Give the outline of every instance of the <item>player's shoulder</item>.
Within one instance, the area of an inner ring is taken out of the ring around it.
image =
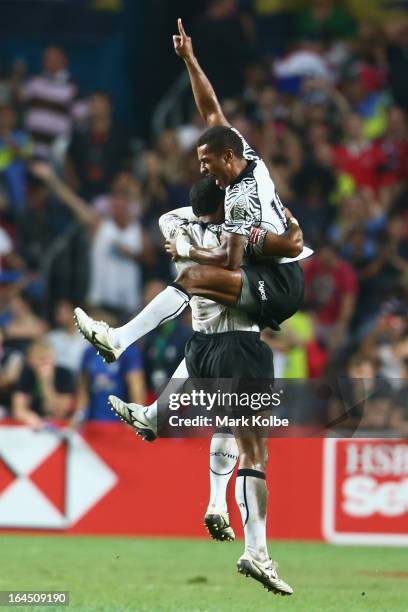
[[[250,206],[259,205],[258,184],[254,176],[252,171],[250,171],[236,183],[227,190],[225,197],[225,212],[233,210],[239,217],[239,212],[246,210]]]
[[[232,130],[241,138],[243,145],[244,150],[243,153],[244,158],[248,160],[259,160],[260,158],[259,156],[249,143],[247,141],[244,136],[240,133],[238,129],[231,127]]]
[[[249,164],[247,169],[237,178],[235,182],[230,185],[226,191],[225,198],[226,201],[231,200],[243,194],[245,194],[249,191],[257,189],[257,181],[254,172],[256,164],[254,163]]]

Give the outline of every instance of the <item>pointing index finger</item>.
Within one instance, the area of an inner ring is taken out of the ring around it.
[[[180,18],[178,18],[178,28],[180,35],[184,38],[188,37],[187,36],[182,23],[182,19]]]

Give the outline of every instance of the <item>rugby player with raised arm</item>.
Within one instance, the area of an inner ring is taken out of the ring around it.
[[[303,275],[297,260],[311,254],[298,241],[287,239],[300,231],[294,219],[288,223],[283,206],[265,164],[226,120],[211,85],[199,65],[194,55],[191,42],[179,20],[179,34],[174,37],[175,52],[185,61],[198,109],[210,127],[200,138],[196,146],[202,173],[215,179],[218,185],[225,190],[225,218],[220,246],[215,249],[205,249],[192,246],[181,231],[177,234],[175,248],[177,257],[190,259],[202,265],[190,266],[183,270],[174,284],[161,293],[134,319],[120,328],[112,329],[102,322],[95,322],[80,309],[76,309],[76,318],[81,331],[109,362],[116,359],[129,345],[160,324],[180,314],[193,296],[201,296],[248,313],[262,325],[278,329],[279,324],[297,311],[303,300]],[[274,580],[280,580],[267,552],[265,535],[266,509],[266,496],[265,469],[267,458],[267,443],[258,432],[234,431],[240,454],[237,488],[245,502],[240,504],[247,542],[254,538],[258,542],[255,548],[248,546],[238,562],[239,571],[253,577],[274,590]],[[275,234],[275,257],[264,261],[242,265],[243,252],[255,225],[264,236],[268,230]],[[250,362],[259,338],[247,331],[244,350],[254,371],[246,370],[249,379],[270,375],[270,363],[258,363],[256,367]],[[231,337],[226,336],[223,342],[217,342],[217,352],[225,372],[231,371],[238,344],[232,348]],[[197,363],[193,356],[208,351],[209,335],[195,334],[188,347],[191,364]],[[209,365],[217,360],[213,357],[205,367],[205,377],[220,377]],[[243,342],[237,336],[236,343]]]

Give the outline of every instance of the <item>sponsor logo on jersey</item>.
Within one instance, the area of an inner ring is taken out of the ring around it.
[[[265,289],[265,282],[263,281],[259,281],[258,284],[258,288],[261,296],[261,300],[263,301],[267,301],[267,297]]]

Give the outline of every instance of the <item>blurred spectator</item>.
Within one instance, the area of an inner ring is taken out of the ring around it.
[[[387,54],[387,58],[389,74],[389,82],[395,102],[408,113],[408,19],[406,14],[402,19],[386,24],[385,31],[388,39]]]
[[[64,228],[64,217],[63,212],[60,207],[55,206],[50,196],[48,187],[41,181],[34,179],[31,173],[27,185],[27,198],[26,207],[23,214],[19,217],[17,227],[17,241],[18,249],[28,270],[33,273],[38,272],[40,268],[47,249],[54,241],[58,235]]]
[[[50,345],[54,350],[56,365],[64,368],[70,371],[74,377],[77,377],[81,366],[83,354],[88,345],[83,337],[79,334],[73,318],[74,305],[67,300],[62,300],[57,303],[55,310],[55,321],[57,328],[50,331],[47,335],[47,339]]]
[[[169,192],[167,182],[165,178],[159,154],[151,150],[146,150],[142,157],[140,170],[141,174],[142,199],[144,212],[143,219],[143,226],[156,252],[156,262],[152,267],[145,271],[146,278],[149,280],[159,277],[165,280],[171,279],[169,258],[163,249],[163,237],[160,231],[157,220],[163,214],[169,211],[171,207],[169,200]],[[196,153],[194,150],[194,164],[197,165],[196,157]],[[175,207],[180,206],[180,199]]]
[[[201,64],[211,80],[220,99],[233,97],[241,93],[243,86],[243,77],[246,64],[250,62],[252,52],[248,24],[243,23],[243,16],[238,11],[238,0],[210,0],[205,14],[193,29],[193,37],[196,52]],[[213,53],[216,47],[218,53]]]
[[[156,147],[160,158],[161,170],[166,183],[168,199],[168,204],[171,209],[178,206],[181,201],[188,201],[189,191],[189,187],[187,183],[187,170],[184,156],[180,147],[176,131],[174,130],[163,130],[160,135]]]
[[[284,54],[289,41],[293,38],[293,17],[292,12],[296,1],[290,0],[251,0],[250,4],[255,18],[256,31],[261,53],[267,57],[272,57],[278,54]]]
[[[390,108],[388,115],[388,123],[386,131],[381,141],[381,146],[385,154],[386,164],[383,182],[386,185],[398,183],[408,178],[408,128],[406,118],[402,109],[394,106]]]
[[[167,322],[148,334],[145,339],[143,345],[143,351],[147,386],[149,391],[158,394],[161,388],[173,374],[177,367],[184,358],[185,344],[192,334],[191,328],[187,327],[181,319],[174,319],[171,321]],[[144,296],[144,302],[147,304],[159,293],[165,288],[165,284],[158,280],[152,280],[146,286]]]
[[[92,236],[89,302],[94,305],[107,308],[124,318],[134,314],[140,306],[142,293],[140,261],[151,261],[151,252],[147,238],[139,223],[131,220],[129,198],[123,194],[113,194],[111,202],[112,206],[111,216],[103,218],[55,175],[50,166],[38,161],[31,169],[37,177],[45,181],[49,187],[74,213],[80,222],[90,229]]]
[[[149,217],[151,216],[157,219],[156,214],[161,215],[161,211],[165,212],[169,210],[168,205],[168,198],[167,185],[159,154],[151,149],[144,152],[141,163],[142,196],[143,198],[145,215]]]
[[[66,169],[70,182],[81,194],[85,199],[91,199],[107,192],[113,179],[121,170],[128,169],[131,156],[129,134],[125,128],[113,122],[112,113],[112,101],[109,95],[103,92],[96,92],[91,96],[88,121],[86,126],[82,129],[77,129],[74,133],[67,154]]]
[[[8,415],[11,404],[11,398],[13,389],[21,373],[23,362],[23,356],[21,352],[11,349],[4,345],[3,340],[3,333],[0,327],[0,417]]]
[[[371,92],[369,84],[364,83],[364,67],[354,63],[349,69],[347,76],[343,78],[343,84],[342,89],[344,94],[350,105],[352,111],[361,117],[362,121],[362,132],[363,136],[370,140],[381,137],[386,129],[387,121],[387,109],[390,103],[390,98],[387,92],[383,89],[375,89]]]
[[[402,285],[408,269],[408,252],[407,227],[403,217],[395,213],[388,221],[383,233],[378,236],[378,248],[374,254],[368,241],[366,244],[364,256],[355,258],[352,262],[360,280],[360,296],[356,318],[360,324],[364,322],[370,324],[373,316],[379,312],[382,304],[396,295]]]
[[[405,361],[408,357],[408,329],[406,315],[406,311],[399,311],[398,309],[394,312],[384,312],[378,319],[374,328],[362,341],[361,348],[364,354],[376,359],[378,363],[379,375],[387,379],[394,388],[399,389],[403,384],[403,380],[405,373]]]
[[[322,89],[334,80],[334,75],[331,70],[331,68],[322,56],[323,46],[318,42],[313,42],[305,41],[296,48],[282,58],[277,59],[274,63],[274,74],[276,78],[276,84],[279,91],[287,94],[296,95],[302,91],[302,84],[304,87],[305,101],[314,103],[324,101],[325,96],[320,94],[314,83],[318,82],[320,86],[319,89]],[[307,80],[306,87],[303,79]]]
[[[355,21],[344,6],[332,0],[311,0],[308,7],[299,13],[296,20],[296,27],[297,33],[300,38],[309,38],[324,37],[330,40],[351,38],[355,32]]]
[[[57,137],[69,137],[72,125],[73,104],[77,95],[77,88],[71,79],[68,69],[68,59],[64,50],[60,47],[50,46],[44,51],[43,60],[43,72],[30,78],[25,84],[22,91],[22,98],[27,107],[25,126],[33,138],[35,155],[45,158],[50,157],[52,147]]]
[[[391,428],[393,417],[393,395],[391,387],[385,379],[377,377],[377,367],[375,361],[358,353],[349,360],[346,376],[340,379],[336,392],[329,402],[329,410],[328,417],[331,428],[359,430],[385,430]]]
[[[403,215],[397,213],[390,215],[386,229],[386,235],[389,259],[390,262],[395,269],[401,275],[408,273],[408,224]]]
[[[334,349],[346,341],[349,327],[354,310],[355,302],[358,289],[356,276],[351,266],[338,256],[334,247],[329,243],[319,248],[316,255],[310,260],[306,262],[304,270],[305,274],[306,300],[316,314],[316,329],[317,337],[324,342],[329,348]]]
[[[187,153],[193,149],[195,150],[196,142],[201,134],[205,129],[205,124],[197,110],[194,110],[191,121],[182,125],[177,127],[176,131],[178,144],[183,153]]]
[[[372,255],[376,252],[375,241],[385,226],[387,221],[385,213],[381,208],[381,205],[372,190],[368,189],[362,189],[345,198],[340,204],[336,222],[329,228],[328,235],[335,245],[339,246],[343,255],[347,258],[350,252],[351,244],[349,240],[351,232],[355,230],[361,230],[364,234],[366,238],[365,246]]]
[[[365,138],[363,134],[363,123],[361,117],[356,114],[350,114],[345,121],[344,126],[345,130],[344,139],[344,144],[334,145],[334,164],[336,169],[340,172],[349,175],[353,180],[355,185],[359,187],[367,186],[377,191],[381,187],[383,178],[382,173],[385,167],[386,162],[386,158],[383,150],[378,143],[372,143]]]
[[[183,167],[183,158],[178,139],[177,132],[173,130],[166,129],[161,132],[157,143],[156,148],[161,160],[161,165],[164,177],[168,183],[178,183],[183,181],[185,175],[185,171]]]
[[[301,226],[306,241],[316,245],[323,235],[325,236],[336,211],[334,207],[329,202],[329,195],[334,186],[335,182],[334,175],[330,170],[312,162],[305,165],[294,177],[292,183],[295,193],[295,200],[291,203],[290,207],[294,215],[298,220]]]
[[[131,345],[116,363],[106,364],[97,353],[96,349],[92,346],[88,347],[83,356],[81,368],[81,376],[77,399],[77,410],[84,412],[89,420],[99,420],[104,421],[117,420],[115,414],[109,409],[108,398],[111,393],[126,401],[145,405],[146,394],[142,355],[137,345]],[[112,326],[116,325],[115,320],[106,313],[93,314],[106,321]]]
[[[26,192],[26,171],[25,160],[31,155],[32,147],[27,134],[23,131],[16,128],[16,121],[17,119],[15,111],[11,105],[2,105],[0,108],[0,174],[5,181],[11,204],[16,211],[21,211],[25,204]]]
[[[287,345],[285,368],[283,374],[284,378],[306,379],[310,377],[307,348],[308,344],[314,340],[315,334],[313,320],[309,313],[300,311],[282,324],[282,339]]]
[[[33,310],[28,296],[20,293],[13,294],[11,291],[11,296],[4,310],[0,315],[1,324],[5,341],[10,345],[24,349],[31,340],[42,338],[48,327],[46,322],[35,314]]]
[[[112,215],[112,200],[114,195],[124,195],[129,199],[130,205],[130,214],[132,219],[142,219],[143,206],[142,201],[141,186],[139,182],[134,178],[130,172],[122,171],[114,177],[108,193],[99,196],[92,201],[93,208],[103,217]]]
[[[391,425],[397,435],[404,438],[408,438],[408,359],[406,356],[402,362],[402,375],[401,384],[394,398],[394,408],[391,420]]]
[[[11,282],[18,277],[16,274],[14,276],[9,272],[16,271],[22,271],[24,267],[24,264],[22,260],[15,250],[12,238],[6,228],[2,226],[1,221],[0,222],[0,282]]]
[[[11,105],[18,100],[21,88],[21,84],[26,68],[25,64],[21,59],[17,59],[13,63],[11,67],[2,62],[0,65],[0,105]]]
[[[312,316],[305,312],[299,311],[292,317],[281,325],[281,332],[277,333],[267,330],[262,330],[262,339],[272,348],[274,355],[274,373],[276,378],[308,379],[309,375],[308,355],[307,346],[314,338],[314,328]]]
[[[52,349],[44,340],[37,340],[28,349],[26,361],[12,397],[12,413],[14,417],[35,430],[40,430],[47,427],[47,418],[54,418],[58,419],[67,418],[72,410],[74,397],[74,381],[69,371],[56,366]]]

